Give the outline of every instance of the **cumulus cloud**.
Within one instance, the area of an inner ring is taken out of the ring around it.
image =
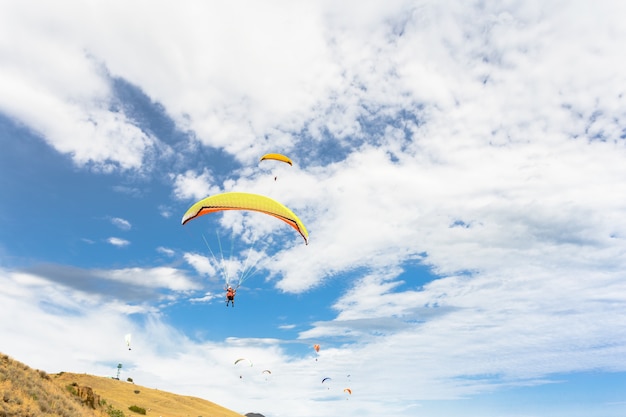
[[[198,174],[192,171],[186,171],[185,173],[181,174],[172,175],[172,178],[174,186],[174,195],[179,199],[188,199],[199,200],[212,194],[218,193],[220,188],[213,184],[214,180],[212,174],[205,168],[202,173]]]
[[[38,49],[47,53],[34,55],[22,53],[25,49],[16,48],[15,44],[7,43],[2,45],[3,67],[0,85],[0,109],[9,116],[30,127],[59,152],[70,155],[78,166],[89,166],[104,173],[119,170],[140,169],[145,153],[154,145],[154,139],[142,131],[121,111],[111,111],[113,100],[108,79],[96,62],[84,53],[84,45],[77,44],[68,37],[64,43],[42,31],[41,21],[37,18],[28,19],[3,19],[3,37],[18,33],[23,33],[23,47],[27,49]],[[12,7],[12,11],[3,16],[22,14],[18,7]],[[18,21],[29,23],[22,27],[15,26]]]
[[[210,276],[214,276],[217,272],[216,266],[212,263],[210,259],[205,256],[199,254],[193,253],[184,253],[184,259],[198,272],[202,274]]]

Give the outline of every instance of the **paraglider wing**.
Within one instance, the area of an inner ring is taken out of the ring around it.
[[[293,164],[290,158],[284,155],[276,153],[269,153],[267,154],[266,154],[261,157],[259,162],[263,161],[264,160],[275,160],[279,161],[284,162],[290,165],[294,165]]]
[[[322,379],[322,383],[324,383],[324,382],[332,380],[332,378],[328,377],[326,377]]]
[[[313,346],[316,352],[319,352],[320,348],[320,345],[318,344],[316,344]]]
[[[252,362],[249,360],[245,358],[241,358],[237,359],[234,363],[235,365],[242,361],[245,361],[249,363],[251,367],[252,366],[253,366]]]
[[[271,374],[271,371],[269,370],[265,370],[261,373],[264,373]]]
[[[210,213],[229,210],[244,210],[255,211],[267,214],[277,218],[288,224],[300,233],[308,246],[308,231],[302,222],[290,209],[278,202],[270,198],[263,195],[239,192],[228,192],[207,197],[193,204],[184,214],[182,220],[183,225],[193,219],[204,215]]]
[[[128,350],[131,350],[131,335],[130,333],[125,335],[125,342],[128,348]]]
[[[342,391],[346,392],[351,395],[352,393],[351,389],[350,388],[346,388]]]

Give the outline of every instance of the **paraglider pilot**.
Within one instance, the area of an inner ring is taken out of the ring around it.
[[[228,306],[230,301],[231,303],[232,301],[232,307],[234,307],[234,298],[236,293],[236,289],[234,289],[229,285],[226,289],[226,306]]]

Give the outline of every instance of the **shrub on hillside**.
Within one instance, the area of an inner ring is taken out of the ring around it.
[[[141,407],[135,406],[137,405],[133,405],[129,407],[129,411],[130,410],[139,414],[145,415],[146,413],[146,409]]]
[[[110,405],[109,404],[107,411],[106,409],[107,414],[111,417],[125,417],[124,413],[120,410],[114,408]]]

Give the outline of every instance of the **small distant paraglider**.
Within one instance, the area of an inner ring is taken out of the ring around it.
[[[290,158],[282,154],[274,153],[269,153],[267,154],[266,154],[261,157],[259,162],[261,162],[265,160],[274,160],[286,163],[292,166],[293,164]],[[278,176],[274,176],[274,181],[276,181]]]
[[[253,365],[253,364],[249,359],[243,358],[238,358],[234,363],[235,365],[241,362],[243,362],[247,364],[252,367]]]
[[[313,347],[317,354],[318,352],[319,354],[320,346],[319,344],[314,344]],[[318,361],[318,359],[316,356],[315,361]]]
[[[129,352],[131,349],[131,334],[129,333],[125,335],[125,339],[126,347],[127,345]]]
[[[249,365],[251,368],[253,365],[252,361],[246,358],[238,358],[234,363],[234,365],[242,364]],[[239,379],[243,379],[243,375],[241,373],[239,376]],[[244,365],[240,365],[238,366],[242,366]]]

